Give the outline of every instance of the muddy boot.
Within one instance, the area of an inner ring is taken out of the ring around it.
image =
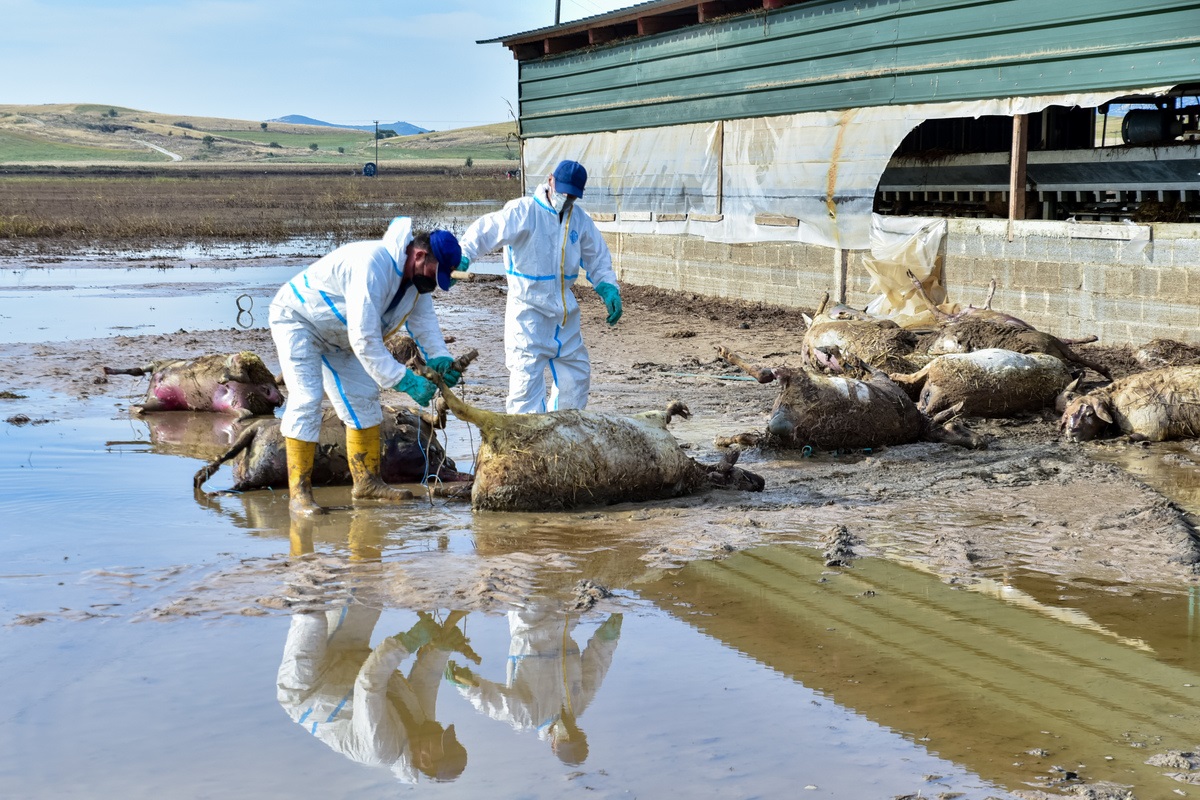
[[[311,516],[296,514],[291,516],[289,533],[290,545],[289,554],[293,557],[298,557],[314,553],[313,532],[314,523]]]
[[[317,443],[289,438],[285,438],[288,471],[289,495],[289,510],[291,514],[309,517],[325,513],[325,509],[317,505],[312,495],[312,475]]]
[[[358,430],[347,426],[347,457],[353,481],[352,497],[357,500],[368,499],[397,502],[410,500],[414,497],[410,491],[396,488],[385,483],[380,476],[381,458],[380,429],[378,425],[369,428]]]

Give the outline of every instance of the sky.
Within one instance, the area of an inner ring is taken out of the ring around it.
[[[346,125],[405,121],[434,131],[507,121],[517,109],[517,66],[507,47],[477,42],[554,24],[556,0],[207,0],[0,0],[0,104],[95,103],[161,113],[263,121],[293,114]],[[639,0],[560,0],[562,23],[634,5]]]

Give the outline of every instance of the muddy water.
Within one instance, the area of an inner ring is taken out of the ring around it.
[[[266,326],[269,303],[281,284],[297,273],[307,261],[293,264],[249,267],[212,267],[166,266],[159,268],[126,268],[68,267],[0,272],[0,343],[58,341],[128,334],[160,333],[182,329],[225,327],[259,327]]]
[[[1200,447],[1194,442],[1165,442],[1161,443],[1144,443],[1135,448],[1118,448],[1100,444],[1091,445],[1097,458],[1117,464],[1147,484],[1166,494],[1182,508],[1195,517],[1200,518]]]
[[[0,401],[0,411],[41,408],[48,423],[0,426],[0,690],[8,715],[0,734],[0,779],[9,797],[393,796],[400,793],[460,797],[1005,797],[1029,788],[1063,793],[1082,780],[1134,786],[1138,798],[1171,797],[1197,788],[1170,776],[1197,774],[1146,760],[1200,743],[1200,595],[1114,592],[1107,586],[1063,585],[1032,570],[954,586],[915,566],[866,557],[831,569],[803,524],[768,536],[782,542],[666,571],[652,566],[643,526],[695,524],[687,517],[629,508],[570,514],[472,514],[464,505],[437,500],[396,508],[339,508],[314,525],[292,525],[281,492],[196,498],[191,474],[232,438],[232,428],[208,415],[186,414],[151,425],[99,401],[58,416],[50,396]],[[451,422],[445,446],[468,469],[478,438]],[[583,578],[615,592],[592,608],[566,613]],[[431,644],[415,658],[396,650],[394,635],[433,629]],[[346,489],[325,488],[317,499],[335,507],[349,504]],[[701,424],[679,428],[685,440],[704,441],[714,432]],[[1195,473],[1158,473],[1169,491]],[[248,274],[229,290],[270,283]],[[210,489],[229,484],[227,470],[212,478]],[[75,281],[41,295],[56,301]],[[1166,448],[1161,462],[1187,454]]]

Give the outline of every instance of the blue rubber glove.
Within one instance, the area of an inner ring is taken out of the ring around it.
[[[427,363],[429,368],[439,373],[443,378],[447,386],[452,388],[458,383],[461,378],[461,373],[458,369],[454,368],[454,358],[447,356],[430,359]]]
[[[606,306],[608,313],[606,320],[609,325],[615,325],[622,315],[622,303],[618,287],[613,284],[601,282],[594,287],[596,292],[600,295]]]
[[[405,392],[420,406],[428,406],[436,391],[434,384],[420,376],[410,369],[405,374],[403,378],[393,388],[398,391]]]

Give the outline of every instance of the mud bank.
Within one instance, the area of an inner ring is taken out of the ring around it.
[[[1200,462],[1200,449],[1191,444],[1135,445],[1118,441],[1070,445],[1058,440],[1053,412],[1010,420],[969,420],[974,430],[990,437],[989,449],[975,452],[928,442],[853,454],[816,456],[748,449],[739,463],[765,476],[767,490],[757,495],[719,491],[671,501],[613,507],[537,518],[605,541],[624,552],[620,574],[587,575],[571,569],[560,583],[567,603],[577,578],[617,585],[700,558],[718,557],[759,544],[800,541],[819,548],[833,526],[845,526],[860,555],[874,554],[918,563],[948,581],[970,581],[1024,571],[1112,586],[1116,591],[1183,591],[1196,584],[1200,552],[1186,493],[1151,484],[1156,463],[1186,470]],[[588,289],[579,292],[593,369],[592,409],[636,413],[681,400],[692,410],[693,420],[672,423],[672,431],[699,461],[719,460],[713,437],[762,428],[777,389],[750,382],[716,357],[715,344],[726,343],[773,363],[798,364],[803,323],[797,311],[630,288],[626,290],[624,319],[614,329],[602,324],[602,302]],[[273,370],[278,364],[268,330],[234,328],[61,342],[18,342],[7,347],[0,371],[0,420],[72,419],[86,405],[111,401],[114,416],[123,414],[145,391],[144,379],[103,375],[103,367],[220,352],[257,351]],[[481,280],[460,284],[437,300],[452,351],[480,350],[464,386],[465,397],[480,407],[501,410],[508,381],[502,354],[503,281]],[[491,563],[486,553],[460,575],[439,575],[427,581],[396,583],[391,589],[404,604],[480,608],[521,593],[525,564]],[[1083,348],[1119,375],[1130,369],[1126,349],[1094,346]],[[262,598],[265,585],[250,579],[246,593],[233,589],[225,608],[242,610]],[[283,557],[245,569],[266,575],[306,568]],[[555,563],[554,547],[543,549],[537,569],[543,574]],[[403,403],[403,396],[385,391],[384,402]],[[1139,477],[1117,463],[1140,463]],[[504,530],[504,515],[495,515],[494,529]],[[264,609],[291,604],[267,599]]]

